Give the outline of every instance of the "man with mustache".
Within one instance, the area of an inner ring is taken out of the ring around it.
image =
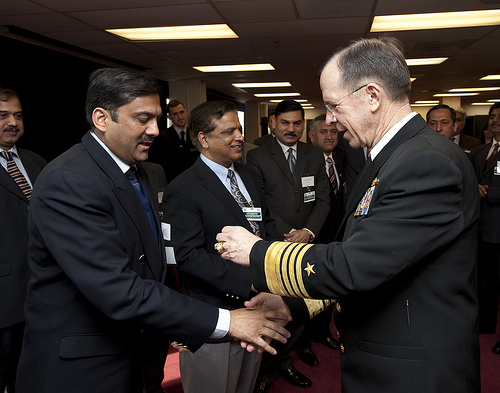
[[[23,309],[26,296],[26,285],[30,276],[30,272],[27,261],[28,234],[27,223],[28,209],[31,196],[32,186],[46,162],[42,157],[30,151],[16,147],[17,142],[24,132],[23,113],[18,94],[9,89],[0,87],[0,163],[2,167],[0,171],[0,214],[3,224],[0,228],[0,392],[4,392],[5,388],[10,392],[14,391],[15,376],[21,347],[24,328],[24,314]]]
[[[153,359],[149,348],[159,335],[177,341],[184,347],[194,351],[207,341],[228,335],[241,339],[248,338],[267,350],[274,352],[263,340],[263,336],[281,337],[280,333],[288,335],[282,327],[266,318],[279,317],[279,313],[248,309],[228,310],[204,303],[181,294],[164,285],[166,271],[165,252],[157,205],[158,197],[153,195],[146,173],[141,164],[148,156],[149,147],[158,133],[158,119],[162,112],[160,104],[160,86],[156,79],[144,72],[115,68],[104,68],[91,73],[87,94],[86,115],[91,130],[74,146],[47,165],[40,175],[30,203],[28,222],[30,240],[28,262],[33,273],[28,288],[25,311],[26,327],[16,383],[16,393],[41,392],[106,393],[112,391],[127,393],[142,393],[149,382],[148,362]]]
[[[276,223],[276,232],[278,239],[293,242],[307,243],[313,242],[320,231],[329,211],[329,183],[325,170],[325,162],[321,150],[313,146],[300,141],[305,127],[304,110],[300,104],[293,100],[284,100],[277,105],[275,112],[276,121],[275,130],[275,138],[268,143],[248,152],[247,157],[247,165],[255,170],[258,176],[267,204]],[[295,369],[287,349],[280,351],[279,374],[283,376],[291,383],[297,386],[306,387],[311,386],[311,381]],[[269,384],[273,378],[263,378],[258,380]],[[292,335],[292,339],[300,335],[300,327]],[[311,363],[315,363],[315,358],[311,357]]]

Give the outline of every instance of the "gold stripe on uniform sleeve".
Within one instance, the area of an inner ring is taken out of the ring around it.
[[[278,294],[283,296],[307,298],[311,296],[306,291],[303,281],[302,262],[303,257],[306,252],[312,245],[310,244],[281,242],[275,242],[271,244],[266,253],[264,270],[265,272],[267,285],[272,293]]]
[[[331,299],[318,300],[308,299],[304,299],[305,304],[308,310],[310,319],[318,315],[328,308],[334,303]]]

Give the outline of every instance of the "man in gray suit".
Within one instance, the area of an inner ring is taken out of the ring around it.
[[[42,157],[30,151],[17,148],[16,143],[23,134],[24,130],[22,107],[18,95],[12,90],[0,87],[0,163],[3,169],[0,169],[0,214],[3,224],[0,230],[0,393],[7,387],[9,392],[13,392],[18,359],[20,353],[24,327],[24,315],[23,310],[26,293],[26,285],[30,276],[30,272],[27,261],[27,253],[28,239],[27,220],[31,189],[38,175],[46,163]]]
[[[275,130],[275,138],[266,144],[248,152],[247,159],[247,165],[255,170],[258,176],[267,204],[276,223],[276,230],[277,238],[292,242],[308,243],[313,241],[320,231],[329,212],[330,199],[329,192],[330,186],[325,170],[325,163],[322,151],[314,146],[299,141],[303,133],[305,125],[304,110],[300,104],[292,100],[285,100],[277,105],[275,112],[276,121]],[[291,358],[288,354],[292,344],[290,343],[280,352],[279,373],[295,386],[306,387],[311,386],[311,381],[295,369]],[[308,354],[308,364],[318,364],[314,354],[311,349]],[[302,325],[291,334],[294,339],[298,339],[303,329]],[[259,375],[259,381],[269,383],[273,379],[269,377],[262,379]],[[262,362],[266,364],[268,357],[264,357]],[[259,390],[264,391],[265,386]]]

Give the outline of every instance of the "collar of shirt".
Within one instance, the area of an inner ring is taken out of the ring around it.
[[[283,144],[277,139],[275,140],[278,142],[282,149],[285,156],[286,158],[287,156],[287,152],[289,148],[293,148],[295,151],[296,154],[297,152],[297,147],[298,143],[295,143],[295,144],[291,146],[287,146]]]
[[[15,157],[19,158],[19,156],[16,145],[15,145],[10,149],[6,150],[0,149],[4,151],[13,153],[13,157],[15,158]]]
[[[188,135],[187,134],[187,130],[185,129],[180,129],[178,128],[174,125],[173,124],[174,129],[176,132],[179,138],[181,138],[180,132],[181,133],[183,130],[185,133],[185,137],[187,140]]]
[[[403,126],[407,123],[418,113],[413,112],[408,115],[399,122],[392,127],[381,139],[370,151],[370,155],[372,160],[373,161],[377,155],[392,139]]]
[[[119,167],[122,172],[124,173],[128,171],[129,170],[131,166],[125,163],[117,156],[99,139],[95,133],[91,131],[90,133],[103,148],[111,157]]]
[[[454,143],[458,145],[459,145],[460,138],[461,134],[457,134],[459,135],[454,136],[451,138]]]
[[[230,193],[231,191],[230,181],[228,177],[228,170],[232,169],[235,174],[236,180],[238,184],[238,187],[247,201],[251,201],[251,198],[247,190],[243,181],[238,173],[235,169],[233,164],[228,168],[216,163],[202,154],[200,154],[200,158],[215,174],[223,184]]]

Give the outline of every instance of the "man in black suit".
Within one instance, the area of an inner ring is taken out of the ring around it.
[[[244,306],[244,302],[252,296],[250,269],[223,260],[214,248],[217,233],[226,225],[241,225],[266,239],[276,239],[274,222],[270,217],[255,172],[236,161],[242,156],[243,144],[242,128],[239,122],[236,105],[227,101],[208,101],[195,107],[189,117],[189,131],[201,154],[195,164],[180,175],[166,187],[164,201],[165,221],[170,224],[176,259],[183,284],[183,292],[188,296],[215,306],[231,310]],[[183,388],[185,393],[206,391],[234,393],[250,393],[254,387],[261,357],[257,351],[249,353],[229,336],[203,345],[196,353],[185,352],[180,354],[180,369]]]
[[[30,151],[17,148],[16,144],[24,132],[23,114],[21,104],[18,96],[14,91],[0,86],[0,153],[0,161],[2,168],[0,172],[0,214],[3,224],[0,230],[0,392],[4,392],[6,386],[8,392],[14,392],[16,370],[21,348],[25,320],[23,309],[26,296],[26,285],[30,276],[30,272],[27,261],[28,234],[27,223],[28,210],[32,187],[46,162],[42,157]]]
[[[495,333],[497,324],[498,302],[498,296],[500,277],[500,151],[499,147],[500,141],[500,103],[495,103],[490,107],[488,126],[493,135],[492,142],[480,146],[474,149],[470,153],[477,177],[480,195],[480,213],[478,257],[479,314],[480,318],[480,333]],[[493,352],[500,354],[500,342],[493,347]]]
[[[257,146],[261,146],[273,140],[274,136],[274,132],[276,124],[275,111],[271,111],[268,116],[268,133],[259,137],[254,140],[253,144]]]
[[[177,100],[173,100],[168,103],[166,108],[167,118],[171,120],[173,124],[171,127],[161,131],[155,142],[150,149],[148,161],[160,164],[163,168],[168,182],[172,181],[176,177],[185,170],[193,165],[199,154],[198,150],[193,144],[188,134],[187,123],[187,119],[188,113],[184,106],[184,104]]]
[[[472,136],[462,133],[463,130],[466,124],[466,120],[467,116],[466,112],[463,108],[459,107],[455,109],[456,115],[456,122],[457,128],[452,137],[452,141],[457,144],[468,154],[472,149],[481,145],[481,140]]]
[[[158,334],[178,340],[179,344],[194,351],[211,338],[220,338],[226,335],[245,336],[272,351],[258,335],[270,335],[269,327],[287,334],[273,322],[261,318],[269,314],[258,310],[223,310],[177,293],[163,284],[166,269],[159,217],[146,173],[140,163],[147,158],[149,148],[158,133],[157,121],[161,113],[158,81],[147,73],[122,69],[108,68],[95,71],[90,77],[85,113],[92,130],[77,144],[47,165],[40,175],[30,203],[28,226],[30,238],[28,260],[32,273],[26,300],[26,327],[16,383],[17,393],[41,392],[105,393],[112,391],[139,393],[145,388],[144,367],[152,356],[147,352],[153,336]]]
[[[328,60],[321,73],[320,85],[328,112],[327,123],[336,123],[338,131],[345,130],[345,137],[353,148],[366,147],[370,149],[369,158],[348,201],[342,226],[344,233],[343,241],[322,245],[262,241],[241,228],[227,228],[217,236],[218,241],[226,241],[224,257],[252,267],[253,284],[257,290],[306,298],[336,298],[335,322],[340,334],[342,387],[345,392],[369,393],[426,392],[478,393],[480,389],[476,269],[475,260],[479,205],[476,176],[468,159],[461,149],[432,130],[420,116],[412,111],[409,101],[410,77],[400,42],[386,36],[379,39],[359,39],[339,48]]]

